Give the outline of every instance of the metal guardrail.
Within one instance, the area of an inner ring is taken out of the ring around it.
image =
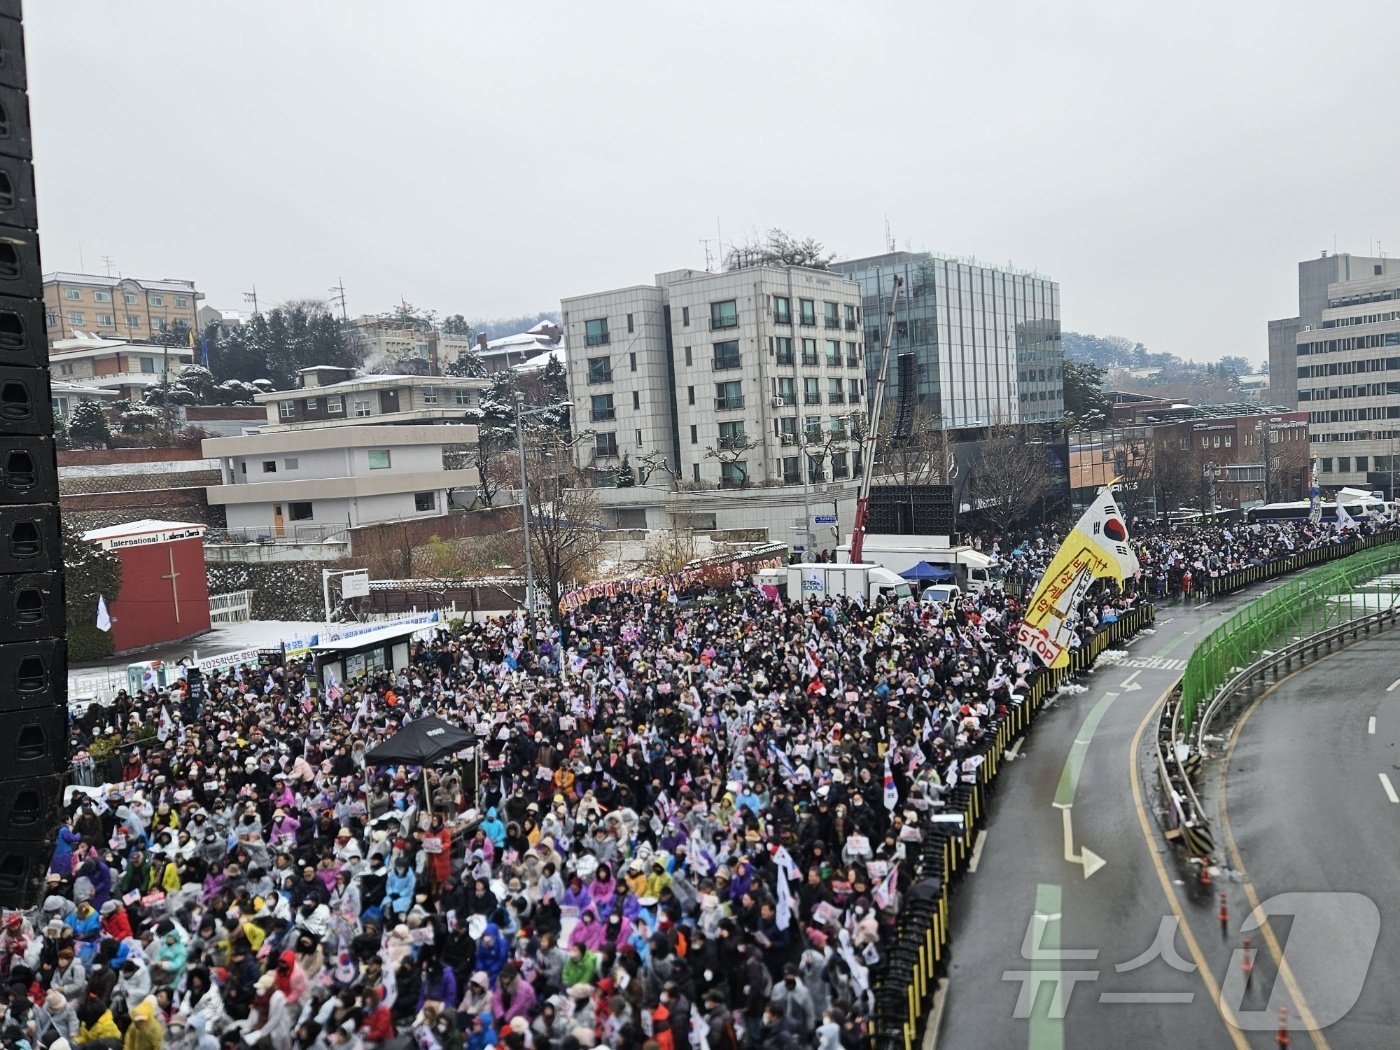
[[[1219,689],[1203,713],[1196,728],[1196,747],[1202,754],[1212,722],[1221,709],[1247,693],[1254,683],[1264,684],[1270,672],[1277,674],[1280,665],[1290,674],[1295,659],[1301,664],[1308,662],[1309,652],[1314,660],[1323,646],[1330,655],[1335,642],[1345,643],[1348,635],[1353,643],[1374,630],[1379,632],[1395,626],[1400,619],[1400,606],[1393,606],[1342,624],[1294,642],[1262,657],[1237,673]]]

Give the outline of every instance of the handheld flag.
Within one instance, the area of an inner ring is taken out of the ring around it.
[[[96,628],[107,633],[112,629],[112,621],[105,600],[105,596],[100,595],[97,608],[96,619]]]
[[[1139,570],[1139,563],[1128,542],[1128,533],[1120,512],[1108,490],[1104,488],[1066,538],[1042,576],[1020,626],[1017,641],[1028,648],[1047,668],[1068,665],[1072,630],[1070,624],[1078,605],[1096,578],[1113,578],[1119,583]]]
[[[1338,530],[1356,527],[1356,521],[1343,505],[1339,494],[1337,498],[1336,509],[1336,519]]]
[[[885,757],[883,777],[883,799],[884,807],[892,813],[898,804],[898,793],[890,766],[888,752]]]

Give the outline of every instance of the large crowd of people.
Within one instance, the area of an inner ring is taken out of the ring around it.
[[[976,775],[980,740],[1024,693],[1038,668],[1015,641],[1020,588],[968,595],[954,605],[784,602],[741,586],[718,594],[596,599],[548,632],[513,616],[437,629],[413,645],[409,665],[344,683],[320,683],[305,661],[242,667],[206,676],[201,696],[180,688],[117,696],[73,725],[73,751],[116,743],[90,790],[72,789],[39,909],[5,914],[0,935],[0,1041],[29,1050],[421,1047],[425,1050],[604,1047],[614,1050],[849,1048],[862,1045],[912,860],[950,788]],[[1212,572],[1315,542],[1307,527],[1175,531],[1139,542],[1144,572],[1123,591],[1097,591],[1081,611],[1080,639],[1177,570]],[[452,763],[423,770],[366,763],[366,751],[427,714],[472,731],[480,745]],[[1055,536],[991,543],[1009,574],[1036,574],[1054,552]]]

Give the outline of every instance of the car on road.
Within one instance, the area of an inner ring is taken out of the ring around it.
[[[960,599],[962,592],[956,584],[935,584],[926,588],[920,593],[920,604],[951,604]]]

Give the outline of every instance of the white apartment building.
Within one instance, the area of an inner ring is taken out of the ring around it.
[[[635,468],[641,460],[665,458],[665,471],[653,472],[650,484],[670,484],[673,475],[681,491],[723,488],[748,491],[802,484],[800,441],[810,440],[810,481],[848,482],[859,473],[859,449],[851,438],[867,408],[860,287],[856,282],[826,271],[758,265],[719,273],[681,270],[658,274],[655,283],[565,299],[561,304],[576,428],[592,432],[592,440],[577,445],[578,466],[602,470],[617,469],[625,454]]]
[[[354,369],[330,366],[317,366],[298,371],[297,388],[255,395],[254,402],[266,406],[267,424],[259,430],[265,433],[289,429],[301,430],[335,428],[354,425],[461,423],[467,411],[476,408],[480,394],[489,384],[483,379],[436,376],[362,374]]]
[[[244,436],[206,439],[203,443],[204,456],[220,460],[223,484],[206,489],[208,503],[225,507],[229,532],[263,533],[270,538],[294,537],[325,538],[353,526],[416,517],[440,516],[449,512],[448,490],[478,485],[476,469],[447,469],[444,464],[444,445],[475,441],[474,426],[388,425],[249,434]]]
[[[1296,380],[1296,408],[1308,412],[1312,456],[1319,461],[1321,483],[1327,488],[1347,486],[1388,490],[1395,456],[1400,455],[1400,259],[1358,258],[1343,253],[1299,263],[1300,317],[1270,322],[1270,376],[1285,397],[1288,384]]]
[[[474,345],[471,337],[452,335],[407,324],[391,316],[364,315],[351,322],[366,350],[365,367],[377,367],[404,359],[420,359],[432,362],[442,367],[456,360],[464,350],[470,349]]]

